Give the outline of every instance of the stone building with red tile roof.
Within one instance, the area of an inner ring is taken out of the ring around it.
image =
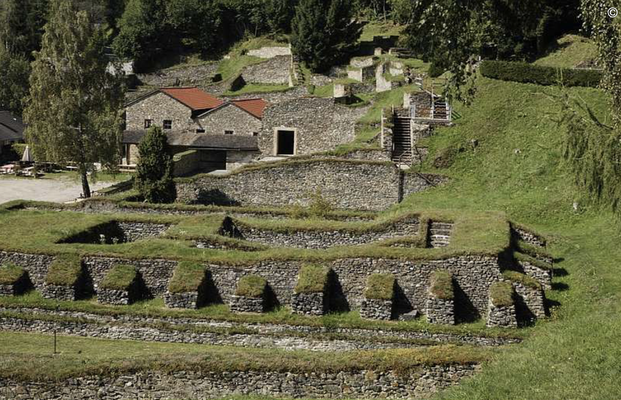
[[[176,154],[192,150],[199,152],[199,158],[207,169],[231,169],[258,157],[258,135],[262,127],[262,118],[267,102],[261,99],[249,99],[229,101],[223,101],[195,87],[175,87],[158,89],[128,103],[125,109],[126,130],[123,136],[123,164],[128,165],[136,165],[139,156],[137,146],[148,129],[152,126],[161,126],[168,135],[170,144]]]

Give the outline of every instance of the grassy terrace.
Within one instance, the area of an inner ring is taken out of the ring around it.
[[[0,333],[0,341],[4,344],[0,349],[0,377],[32,381],[91,375],[117,375],[141,371],[211,371],[216,372],[258,370],[263,371],[318,372],[358,371],[370,369],[380,371],[394,370],[403,373],[417,370],[424,365],[450,365],[479,363],[489,358],[490,351],[467,347],[439,346],[426,349],[404,350],[362,351],[334,353],[328,358],[325,354],[302,351],[291,352],[267,349],[222,347],[201,345],[150,343],[65,337],[59,339],[60,355],[52,356],[50,346],[51,338],[44,335]]]
[[[203,238],[221,240],[217,232],[225,215],[186,216],[117,215],[111,214],[99,215],[64,211],[0,210],[0,231],[4,232],[0,239],[0,249],[31,253],[54,254],[77,253],[84,255],[105,255],[118,256],[132,259],[157,257],[192,261],[203,261],[240,265],[265,260],[281,260],[294,259],[312,261],[330,260],[351,257],[376,257],[422,259],[440,259],[451,256],[467,254],[483,254],[496,255],[509,246],[509,224],[502,214],[488,213],[467,214],[447,211],[440,214],[443,220],[455,220],[455,228],[451,246],[444,249],[404,248],[387,248],[376,243],[362,246],[346,247],[336,247],[326,250],[308,250],[276,248],[253,252],[227,251],[194,248],[190,239]],[[62,240],[97,225],[114,220],[121,221],[134,221],[175,224],[169,231],[170,237],[128,243],[107,245],[74,243],[68,244],[57,244]],[[306,229],[363,231],[385,228],[386,224],[399,218],[400,214],[388,214],[374,222],[343,222],[312,219],[273,221],[258,219],[247,219],[253,226],[268,229],[302,230]],[[422,218],[437,218],[438,214],[429,210]],[[31,230],[32,226],[37,226],[37,230]]]
[[[326,329],[328,333],[337,328],[358,329],[380,329],[387,332],[424,332],[496,338],[512,338],[523,339],[530,335],[532,328],[516,330],[500,328],[486,328],[484,320],[452,326],[434,325],[427,323],[423,318],[412,321],[374,321],[361,318],[358,311],[332,313],[319,317],[312,317],[295,314],[283,307],[261,314],[238,314],[230,312],[229,307],[223,304],[213,304],[195,310],[189,309],[170,309],[165,307],[163,299],[159,298],[138,302],[128,306],[100,305],[95,298],[75,301],[58,301],[43,298],[39,292],[32,291],[22,296],[12,297],[0,297],[0,307],[10,310],[11,315],[21,318],[32,318],[29,313],[20,309],[31,308],[53,310],[82,312],[105,316],[137,315],[138,316],[183,319],[187,318],[202,321],[225,321],[237,324],[279,324],[291,326],[303,326]]]

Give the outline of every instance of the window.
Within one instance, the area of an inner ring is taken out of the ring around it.
[[[199,129],[196,129],[196,133],[205,133],[205,129],[201,128],[197,128]]]
[[[259,132],[254,132],[251,134],[255,137],[259,136]]]
[[[163,129],[167,130],[171,130],[172,128],[172,120],[164,120],[163,123]]]
[[[152,120],[150,119],[145,119],[144,122],[144,127],[145,129],[149,129],[152,125]]]
[[[233,135],[234,133],[234,131],[232,130],[225,130],[224,133],[226,135]]]

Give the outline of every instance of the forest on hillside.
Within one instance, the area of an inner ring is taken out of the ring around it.
[[[172,55],[193,54],[205,59],[218,59],[236,42],[244,38],[264,36],[290,41],[296,54],[313,71],[323,71],[342,61],[358,44],[362,24],[371,21],[381,21],[405,27],[401,45],[410,48],[417,57],[434,63],[435,68],[450,70],[450,56],[457,45],[464,53],[482,55],[489,58],[529,60],[544,52],[553,40],[566,32],[579,30],[579,0],[507,0],[492,2],[480,1],[468,6],[457,0],[430,1],[388,0],[66,0],[88,13],[91,22],[97,27],[108,54],[112,52],[122,59],[133,60],[137,71],[148,70],[156,62]],[[51,0],[0,0],[0,80],[9,83],[0,89],[0,107],[21,114],[23,107],[22,100],[27,94],[30,65],[40,47],[45,25],[48,21]],[[477,29],[460,32],[462,20]],[[460,20],[448,24],[451,18]]]

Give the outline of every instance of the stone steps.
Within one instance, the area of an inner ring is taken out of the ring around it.
[[[428,246],[432,248],[436,248],[447,247],[450,243],[452,233],[453,225],[452,223],[440,222],[436,222],[432,221],[429,223],[428,234]]]

